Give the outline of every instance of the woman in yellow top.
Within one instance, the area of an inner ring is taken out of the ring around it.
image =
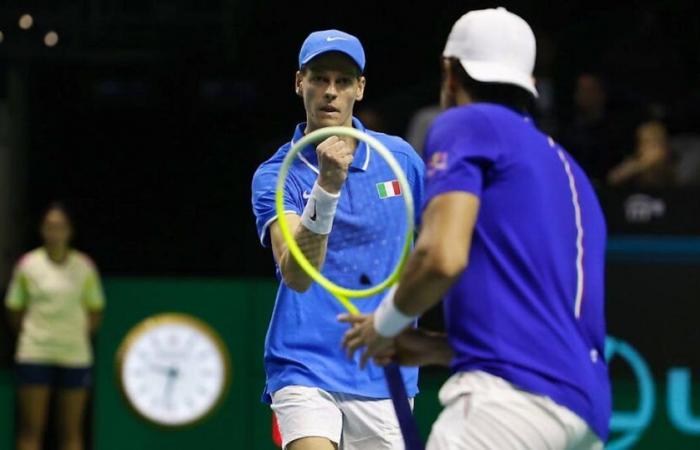
[[[51,206],[44,215],[41,226],[41,234],[45,245],[24,255],[17,263],[5,302],[10,314],[10,320],[19,334],[15,359],[17,364],[19,420],[17,450],[40,450],[47,419],[49,400],[52,390],[56,388],[57,426],[61,450],[83,450],[82,424],[84,409],[90,384],[93,358],[89,335],[99,326],[104,298],[96,267],[86,255],[71,248],[72,225],[66,210],[59,204]]]

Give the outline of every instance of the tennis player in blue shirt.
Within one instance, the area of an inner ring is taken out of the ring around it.
[[[403,449],[403,441],[381,367],[370,365],[368,372],[359,369],[358,363],[347,358],[339,344],[347,326],[337,322],[337,315],[345,310],[328,292],[310,279],[289,253],[277,223],[274,200],[278,171],[285,156],[295,142],[314,130],[329,126],[353,127],[374,136],[390,150],[405,172],[415,200],[420,204],[423,194],[424,165],[411,146],[400,138],[368,130],[352,115],[355,102],[362,99],[366,81],[364,75],[365,53],[357,37],[335,30],[311,33],[301,47],[295,86],[297,94],[303,99],[307,121],[296,126],[291,142],[284,145],[256,171],[252,184],[252,202],[259,236],[263,245],[271,247],[281,281],[265,344],[266,385],[263,397],[271,406],[277,417],[284,447],[295,450],[318,450]],[[291,166],[284,193],[287,220],[306,256],[330,279],[346,287],[357,289],[386,278],[397,263],[403,241],[390,248],[387,242],[398,242],[390,237],[397,231],[385,226],[373,211],[381,200],[375,185],[395,180],[395,175],[377,154],[372,154],[366,144],[331,136],[320,144],[302,150],[297,161]],[[417,368],[406,368],[402,370],[409,398],[417,393]],[[364,312],[374,311],[381,300],[379,296],[358,302],[357,306]],[[371,257],[374,269],[361,274],[350,268],[360,266],[363,259]],[[374,195],[361,195],[365,186],[371,186]]]
[[[395,296],[387,296],[373,316],[342,319],[355,325],[343,339],[350,353],[364,346],[361,365],[373,356],[379,364],[393,357],[405,364],[449,364],[453,374],[440,391],[440,399],[444,409],[434,425],[427,446],[429,450],[455,450],[472,449],[525,450],[602,449],[608,433],[611,404],[609,380],[604,354],[604,256],[606,233],[604,218],[588,177],[562,147],[537,129],[525,110],[537,94],[532,77],[535,55],[535,38],[526,21],[502,8],[469,12],[455,23],[443,52],[441,102],[447,110],[435,120],[426,142],[426,197],[419,238]],[[443,298],[447,336],[405,329],[414,319]]]

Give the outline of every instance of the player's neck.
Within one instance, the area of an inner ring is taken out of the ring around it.
[[[474,102],[473,98],[465,91],[463,89],[459,89],[448,94],[441,94],[441,105],[442,109],[447,109],[455,107],[459,107],[468,105]]]
[[[469,93],[462,89],[461,89],[456,92],[455,99],[457,106],[465,106],[471,104],[475,102],[473,98],[469,95]]]

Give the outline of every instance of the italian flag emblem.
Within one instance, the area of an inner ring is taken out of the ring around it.
[[[391,197],[400,196],[401,194],[401,188],[398,180],[386,181],[388,182],[377,183],[377,189],[380,199],[383,199]]]

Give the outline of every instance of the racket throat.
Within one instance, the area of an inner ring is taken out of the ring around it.
[[[336,294],[335,296],[338,301],[343,305],[350,314],[354,315],[358,315],[361,313],[360,312],[356,306],[346,297],[341,295]]]

